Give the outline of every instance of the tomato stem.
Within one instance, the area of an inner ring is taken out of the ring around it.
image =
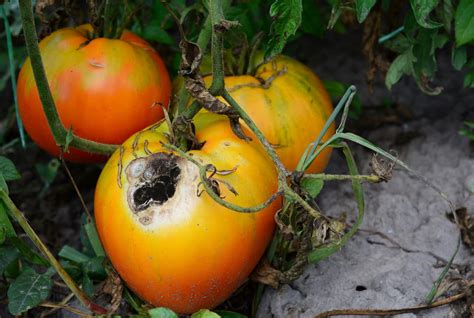
[[[175,152],[178,155],[186,159],[197,166],[199,169],[199,173],[202,185],[211,198],[216,202],[221,205],[229,209],[242,213],[249,213],[256,212],[260,211],[268,206],[272,203],[282,195],[283,191],[280,190],[276,192],[264,202],[260,204],[254,206],[246,207],[239,206],[223,199],[213,190],[211,185],[207,176],[208,172],[208,165],[203,165],[196,160],[190,155],[176,146],[169,144],[163,144],[163,147]]]
[[[225,31],[225,27],[220,24],[224,22],[224,16],[222,8],[222,0],[210,0],[209,5],[212,33],[211,46],[212,64],[212,68],[213,80],[209,92],[215,96],[223,95],[224,89],[224,76],[223,53],[223,32]]]
[[[106,314],[107,310],[93,303],[82,290],[78,287],[74,281],[65,270],[47,247],[41,240],[33,229],[24,215],[16,206],[4,190],[0,189],[0,198],[7,208],[10,214],[19,224],[33,243],[49,262],[68,287],[81,302],[85,306],[96,314]]]
[[[276,166],[279,171],[280,179],[285,179],[289,174],[287,170],[284,166],[277,154],[275,150],[268,141],[262,132],[253,121],[250,117],[238,103],[234,99],[226,89],[222,96],[238,114],[242,119],[245,123],[256,136],[265,149],[268,154],[272,159]]]
[[[68,132],[61,121],[54,102],[48,83],[39,48],[34,19],[32,4],[31,0],[20,0],[19,3],[22,22],[27,50],[30,58],[33,72],[39,95],[50,130],[56,143],[59,147],[64,148],[67,144]],[[118,147],[115,145],[100,143],[85,139],[73,135],[69,145],[77,149],[92,153],[103,154],[110,154]]]
[[[378,183],[384,181],[380,176],[374,174],[368,175],[345,175],[329,174],[322,173],[318,174],[304,174],[303,179],[317,179],[327,181],[334,181],[353,180],[364,181],[374,183]]]

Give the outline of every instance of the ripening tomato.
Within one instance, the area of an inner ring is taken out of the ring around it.
[[[274,216],[282,201],[278,199],[262,210],[254,213],[239,213],[219,205],[203,190],[199,175],[199,170],[195,164],[163,147],[166,142],[167,125],[149,127],[129,138],[110,158],[103,170],[96,187],[94,208],[97,227],[101,241],[113,265],[130,288],[145,300],[156,306],[168,307],[180,313],[191,313],[203,308],[213,308],[230,296],[245,280],[257,264],[270,240],[274,229]],[[236,137],[230,128],[227,118],[212,114],[198,114],[194,121],[197,139],[204,144],[201,149],[189,151],[189,155],[202,164],[211,164],[224,172],[214,174],[222,198],[245,208],[261,204],[278,190],[277,173],[272,162],[257,141],[247,142]]]
[[[333,110],[330,98],[323,84],[313,71],[301,63],[289,57],[281,55],[266,63],[263,62],[263,53],[259,53],[251,62],[254,70],[251,75],[225,76],[225,85],[230,94],[248,114],[275,148],[277,153],[285,166],[291,171],[295,169],[307,146],[316,139]],[[322,172],[328,164],[331,153],[331,148],[326,148],[316,159],[306,171],[310,173]],[[209,74],[211,70],[208,56],[204,61],[201,70],[204,74]],[[335,132],[335,124],[333,123],[323,138],[323,142],[330,138]],[[175,82],[175,88],[179,88],[183,82],[179,77]],[[212,76],[204,77],[207,86],[212,82]]]
[[[89,39],[91,28],[88,24],[75,28],[60,29],[40,41],[40,49],[50,88],[61,120],[66,129],[72,128],[75,135],[94,141],[112,144],[120,144],[132,134],[163,118],[162,106],[167,107],[171,92],[171,85],[168,73],[158,53],[147,43],[132,32],[124,31],[119,40],[102,38]],[[27,59],[19,74],[17,90],[20,114],[26,130],[35,143],[51,154],[57,156],[59,152],[48,126],[39,97],[29,59]],[[104,161],[106,157],[86,153],[73,148],[64,158],[78,162]]]

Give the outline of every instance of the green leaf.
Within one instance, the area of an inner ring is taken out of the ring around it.
[[[302,3],[303,7],[302,16],[302,20],[300,30],[306,33],[322,38],[325,30],[325,24],[324,19],[319,6],[317,6],[315,1],[311,0],[303,0]]]
[[[18,250],[15,248],[11,246],[6,246],[8,247],[0,247],[0,276],[1,276],[7,267],[13,262],[17,260],[20,254]]]
[[[414,170],[413,170],[402,161],[397,158],[384,150],[378,147],[369,141],[359,136],[352,133],[337,133],[337,136],[346,140],[348,140],[356,143],[381,155],[394,162],[408,171],[412,173],[417,175]]]
[[[459,132],[460,135],[465,136],[471,139],[472,140],[474,140],[474,122],[464,122],[465,126]],[[470,180],[468,187],[471,192],[474,193],[474,177],[471,176]]]
[[[36,265],[47,266],[49,265],[49,262],[44,258],[32,250],[30,246],[27,245],[24,241],[17,237],[11,237],[9,240],[13,246],[17,248],[20,252],[24,259],[25,259],[31,263]]]
[[[47,299],[50,293],[53,283],[52,279],[46,275],[36,273],[36,271],[29,267],[25,267],[21,273],[13,283],[8,287],[8,306],[9,312],[13,315],[19,315],[36,306]]]
[[[441,11],[440,16],[445,29],[450,34],[451,34],[452,26],[452,22],[454,18],[454,8],[452,0],[443,0],[442,3],[440,10]]]
[[[274,20],[271,27],[270,36],[271,36],[266,48],[265,59],[269,59],[278,54],[281,53],[289,37],[295,34],[301,23],[302,19],[302,0],[275,0],[270,8],[270,16]]]
[[[205,309],[202,309],[192,315],[191,318],[219,318],[221,317],[217,314],[209,310]]]
[[[81,266],[74,262],[64,259],[60,259],[60,263],[62,266],[66,271],[74,280],[78,280],[82,277],[83,273],[83,271],[82,266]]]
[[[356,0],[356,9],[357,19],[359,23],[362,23],[367,17],[370,12],[370,11],[375,4],[377,0]]]
[[[146,40],[155,41],[161,43],[170,45],[175,43],[174,39],[168,32],[163,29],[159,23],[153,23],[151,24],[146,26],[146,27],[142,35]]]
[[[428,294],[425,299],[425,304],[426,302],[429,306],[431,304],[436,295],[441,284],[448,273],[456,256],[458,253],[461,245],[462,239],[460,236],[456,248],[453,254],[446,265],[443,270],[440,274],[438,278],[433,284],[432,288]]]
[[[58,159],[51,159],[48,164],[39,163],[35,165],[36,170],[42,181],[44,185],[44,190],[42,191],[46,191],[50,186],[56,177],[60,163]]]
[[[413,67],[416,77],[419,78],[424,75],[429,78],[433,78],[435,73],[437,69],[437,64],[436,60],[435,53],[436,48],[441,47],[446,43],[446,37],[438,37],[437,30],[425,29],[421,29],[417,37],[417,41],[413,47],[413,54],[417,60],[413,63]]]
[[[456,45],[460,46],[474,40],[474,1],[470,0],[461,0],[456,10],[455,17],[455,31]]]
[[[316,263],[328,257],[342,248],[347,242],[357,231],[362,223],[365,209],[364,196],[361,181],[354,179],[352,181],[352,187],[355,199],[357,203],[358,211],[356,222],[346,234],[339,240],[322,247],[315,249],[308,254],[308,263]],[[349,147],[343,143],[342,145],[345,158],[351,175],[359,175],[358,169]]]
[[[7,158],[3,156],[0,156],[0,174],[2,174],[5,181],[10,181],[17,180],[21,178],[21,176],[18,171],[17,171],[13,162]]]
[[[0,245],[3,245],[6,239],[6,228],[5,228],[1,226],[0,227]]]
[[[82,280],[82,287],[83,291],[87,294],[87,296],[91,297],[94,295],[95,291],[92,281],[87,273],[83,273]]]
[[[105,258],[101,256],[99,257],[95,257],[90,259],[84,263],[83,264],[83,271],[88,274],[91,278],[101,280],[106,278],[107,274],[104,267],[104,262]]]
[[[344,84],[338,81],[329,81],[325,80],[323,83],[331,98],[334,101],[340,100],[346,91],[349,87],[349,85]],[[357,95],[355,95],[352,101],[351,106],[349,113],[350,117],[355,118],[361,115],[363,106],[360,97]]]
[[[171,310],[167,308],[161,307],[157,308],[155,308],[148,311],[148,315],[149,314],[151,318],[179,318],[179,317],[176,313]]]
[[[6,238],[16,237],[16,233],[10,220],[8,216],[6,208],[3,202],[0,202],[0,228],[2,228],[4,232]]]
[[[391,64],[386,76],[385,83],[389,91],[395,83],[396,84],[401,78],[404,75],[413,74],[413,64],[416,60],[411,49],[409,49],[402,54],[397,57]]]
[[[301,185],[305,191],[309,194],[311,198],[316,198],[322,189],[324,184],[324,181],[320,179],[312,178],[303,178],[301,182]]]
[[[413,45],[404,34],[400,34],[390,40],[389,40],[382,44],[390,50],[397,53],[401,54],[409,49]]]
[[[0,175],[0,189],[3,190],[8,196],[9,191],[8,186],[5,179],[1,173]]]
[[[452,46],[452,56],[451,54],[452,63],[453,67],[457,70],[461,70],[464,65],[466,64],[467,60],[467,51],[465,46],[459,47]]]
[[[215,313],[216,313],[222,318],[247,318],[247,316],[243,315],[242,314],[230,311],[222,310],[216,310]]]
[[[146,314],[147,313],[143,308],[143,303],[141,299],[140,299],[126,287],[125,286],[123,293],[124,298],[129,305],[137,312]]]
[[[84,263],[91,259],[90,258],[90,257],[78,251],[72,247],[68,245],[64,245],[63,247],[58,254],[60,257],[73,261],[77,263]]]
[[[471,72],[465,75],[464,82],[464,87],[469,88],[474,88],[474,71],[471,71]]]
[[[425,28],[431,29],[440,27],[443,24],[430,20],[429,15],[438,4],[439,0],[410,0],[412,9],[417,22],[419,25]]]
[[[106,255],[102,245],[99,238],[95,225],[94,221],[92,221],[84,225],[84,229],[91,244],[96,256],[105,257]]]

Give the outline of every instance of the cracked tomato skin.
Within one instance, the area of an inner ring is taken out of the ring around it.
[[[295,170],[299,160],[308,145],[316,139],[333,110],[331,100],[322,82],[311,69],[294,59],[280,54],[268,62],[263,62],[263,53],[259,52],[252,62],[255,70],[253,75],[225,76],[225,86],[231,95],[248,114],[260,129],[271,144],[275,146],[276,151],[285,166],[291,171]],[[310,173],[319,173],[325,169],[329,161],[332,150],[328,147],[320,153],[306,171]],[[323,142],[329,139],[335,132],[335,124],[332,123],[323,138]],[[212,77],[208,75],[205,79],[206,84],[211,85]],[[203,71],[206,72],[206,64],[204,64]],[[268,85],[261,85],[267,81]],[[176,83],[177,87],[181,83]]]
[[[75,135],[97,142],[113,144],[120,144],[132,134],[163,118],[162,106],[168,107],[171,90],[169,75],[158,53],[146,42],[131,32],[125,30],[119,39],[97,38],[89,41],[88,36],[91,26],[84,25],[79,27],[61,29],[44,38],[40,43],[40,51],[53,98],[60,118],[66,129],[72,128]],[[29,135],[42,149],[55,156],[59,156],[59,149],[55,143],[42,108],[29,59],[27,59],[20,71],[17,88],[20,116]],[[73,162],[88,162],[105,161],[106,157],[83,152],[76,149],[71,149],[64,157]]]
[[[169,153],[160,142],[166,143],[167,125],[163,124],[158,127],[146,129],[128,139],[123,145],[122,156],[119,149],[113,154],[102,171],[96,189],[94,206],[96,225],[103,245],[114,267],[131,289],[141,297],[155,306],[167,307],[183,314],[189,314],[203,308],[213,308],[230,296],[245,280],[258,263],[271,239],[275,224],[274,215],[281,206],[281,199],[277,200],[264,209],[254,213],[241,213],[230,210],[218,204],[205,192],[198,194],[203,189],[194,164],[181,158],[189,172],[184,176],[185,168],[181,169],[182,180],[178,181],[174,196],[158,208],[135,213],[131,208],[128,193],[132,186],[128,172],[133,161],[150,158],[150,153]],[[215,175],[218,179],[223,180],[233,187],[239,195],[234,195],[222,182],[219,187],[221,196],[228,201],[241,206],[248,207],[262,203],[276,193],[278,185],[277,173],[270,159],[257,141],[246,142],[235,136],[226,117],[206,113],[195,116],[196,136],[200,142],[206,141],[201,149],[188,152],[196,160],[204,164],[212,164],[220,170],[231,170],[236,168],[235,172]],[[165,205],[174,200],[172,205]]]

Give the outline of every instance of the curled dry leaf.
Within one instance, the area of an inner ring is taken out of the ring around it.
[[[370,163],[370,167],[372,168],[374,174],[378,176],[381,180],[385,182],[389,181],[392,178],[393,174],[393,170],[396,162],[392,162],[386,163],[384,159],[377,156],[377,154],[374,154],[372,158]]]
[[[109,311],[111,314],[117,311],[121,303],[122,299],[123,284],[119,276],[116,271],[110,268],[107,279],[104,284],[101,291],[103,293],[111,296]]]
[[[280,282],[280,278],[281,272],[271,266],[270,262],[265,258],[263,258],[256,269],[254,271],[251,276],[251,279],[256,282],[273,287],[275,289],[279,288]]]

